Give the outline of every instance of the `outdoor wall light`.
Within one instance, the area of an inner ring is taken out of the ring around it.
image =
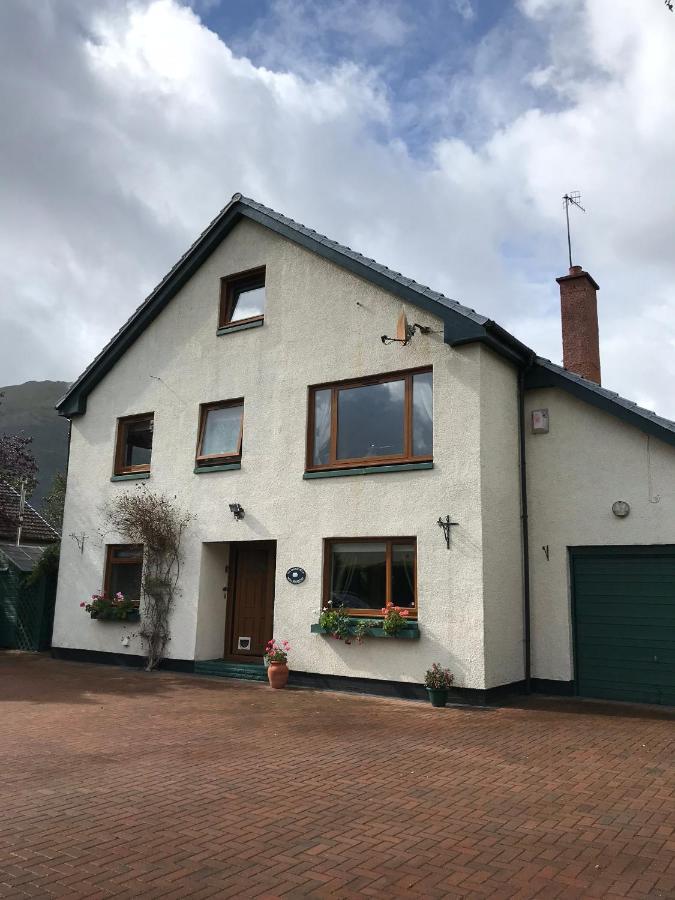
[[[236,520],[240,520],[244,518],[245,513],[244,509],[240,504],[235,502],[229,504],[229,508],[233,515]]]

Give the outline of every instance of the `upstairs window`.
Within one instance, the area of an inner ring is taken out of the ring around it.
[[[116,453],[115,460],[115,475],[145,472],[149,472],[151,460],[153,435],[153,413],[122,418],[118,420]]]
[[[335,469],[361,466],[432,460],[433,444],[433,417],[432,370],[426,370],[380,376],[310,388],[308,451],[307,470]]]
[[[104,578],[104,593],[108,598],[112,598],[119,592],[123,594],[125,599],[135,602],[140,600],[142,578],[143,556],[143,545],[108,545]]]
[[[204,466],[235,462],[241,460],[244,403],[243,399],[201,405],[200,416],[199,434],[196,458],[197,465]]]
[[[221,286],[219,328],[250,323],[262,322],[265,310],[265,267],[221,278]]]
[[[374,617],[383,615],[382,610],[390,606],[398,606],[409,610],[412,618],[417,616],[416,582],[416,542],[414,538],[355,538],[351,539],[333,539],[326,541],[326,557],[324,595],[324,607],[342,607],[348,614]]]

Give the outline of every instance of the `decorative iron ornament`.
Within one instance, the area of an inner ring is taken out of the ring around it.
[[[451,527],[460,525],[459,523],[451,521],[450,517],[448,514],[444,519],[439,517],[437,524],[443,529],[444,535],[446,541],[447,549],[450,550]]]

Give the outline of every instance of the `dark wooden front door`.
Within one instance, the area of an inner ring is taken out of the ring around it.
[[[231,544],[230,583],[225,650],[225,657],[242,661],[246,659],[258,662],[264,654],[266,644],[272,637],[276,544],[272,540],[236,543]]]

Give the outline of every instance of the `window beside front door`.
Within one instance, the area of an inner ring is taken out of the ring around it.
[[[265,266],[222,278],[221,283],[219,322],[219,328],[247,323],[261,322],[264,318],[266,297],[265,290]]]
[[[398,606],[409,610],[413,618],[417,613],[416,578],[416,540],[412,538],[350,538],[326,540],[325,549],[324,592],[323,608],[342,607],[350,614],[374,617],[383,615],[382,610],[390,606]]]
[[[153,438],[154,418],[152,413],[118,418],[114,473],[117,475],[135,473],[150,472]]]
[[[235,462],[241,460],[244,403],[243,399],[204,404],[200,408],[199,433],[196,460],[197,465],[204,466]]]
[[[143,556],[143,545],[107,545],[106,562],[104,577],[104,593],[109,598],[113,598],[118,592],[123,594],[125,599],[135,602],[140,600],[142,578]]]
[[[307,470],[315,470],[407,462],[431,461],[433,452],[433,382],[431,369],[414,371],[311,387],[309,394],[309,421]]]

